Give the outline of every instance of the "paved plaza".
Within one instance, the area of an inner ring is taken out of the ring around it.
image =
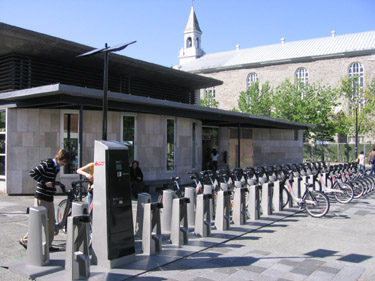
[[[149,257],[140,253],[140,241],[136,240],[137,255],[135,263],[105,272],[95,266],[91,266],[91,280],[123,280],[127,279],[156,280],[312,280],[375,280],[375,245],[374,241],[375,229],[375,193],[346,205],[333,203],[327,216],[319,219],[312,218],[295,208],[292,208],[255,222],[249,222],[244,226],[231,226],[230,230],[222,232],[212,231],[211,237],[201,238],[196,237],[191,233],[189,237],[189,244],[181,247],[170,245],[166,239],[163,244],[162,254]],[[28,229],[28,216],[24,213],[27,207],[32,206],[33,196],[0,196],[0,221],[1,225],[0,248],[0,279],[9,281],[16,280],[28,280],[23,276],[12,272],[6,266],[23,260],[27,253],[17,242]],[[63,250],[65,246],[65,234],[58,234],[53,244]],[[41,277],[36,280],[63,280],[61,272]],[[64,260],[64,251],[51,254],[51,259]],[[63,197],[57,196],[54,203],[57,204]]]

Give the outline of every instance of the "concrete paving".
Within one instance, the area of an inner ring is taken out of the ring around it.
[[[170,245],[167,240],[164,241],[162,253],[155,256],[147,257],[140,252],[140,241],[136,240],[137,252],[135,263],[109,271],[91,265],[91,280],[119,280],[132,279],[155,280],[315,280],[375,280],[375,245],[374,241],[375,229],[375,193],[346,205],[332,203],[330,211],[326,217],[317,219],[310,217],[297,209],[292,208],[256,222],[248,222],[243,226],[232,226],[230,230],[222,232],[213,231],[211,237],[201,238],[189,233],[189,244],[181,247]],[[27,230],[29,217],[25,214],[26,208],[33,205],[33,196],[0,196],[0,222],[1,226],[0,247],[0,265],[4,266],[21,262],[26,257],[26,252],[17,242]],[[24,276],[17,274],[6,268],[0,268],[0,280],[28,280]],[[64,271],[36,279],[41,280],[65,279]],[[66,234],[59,234],[54,241],[54,245],[64,249]],[[64,260],[64,252],[51,253],[51,260]],[[57,196],[54,203],[57,204],[63,197]]]

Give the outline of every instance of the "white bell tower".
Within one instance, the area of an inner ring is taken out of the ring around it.
[[[179,59],[180,61],[180,65],[192,60],[199,58],[205,54],[201,47],[201,38],[202,32],[199,25],[193,6],[192,6],[188,21],[186,27],[184,31],[184,47],[180,51]]]

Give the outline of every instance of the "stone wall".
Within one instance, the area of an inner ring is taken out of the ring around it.
[[[318,60],[310,62],[284,64],[232,70],[225,70],[217,72],[202,74],[202,75],[224,81],[223,85],[215,87],[216,93],[216,99],[219,103],[219,108],[229,110],[234,108],[238,108],[238,99],[241,91],[247,90],[247,77],[249,73],[255,72],[258,76],[260,84],[270,81],[271,86],[275,87],[281,84],[287,78],[294,82],[295,73],[298,68],[303,67],[308,70],[310,83],[319,82],[323,85],[330,85],[334,87],[338,86],[341,78],[348,77],[348,69],[352,63],[360,62],[364,66],[365,82],[372,80],[375,76],[375,63],[373,56],[362,56],[358,57],[349,57],[332,59]],[[201,98],[205,97],[201,91]]]
[[[34,167],[43,159],[53,157],[63,144],[60,139],[61,123],[61,111],[45,109],[7,109],[7,142],[6,165],[6,183],[0,186],[0,192],[11,194],[33,194],[35,189],[35,182],[29,175],[30,169]],[[143,171],[145,179],[165,179],[175,176],[184,176],[183,180],[187,180],[186,172],[192,170],[192,123],[196,122],[196,169],[201,171],[202,155],[201,146],[202,142],[201,135],[202,126],[200,121],[183,118],[174,118],[176,131],[175,144],[175,170],[166,172],[166,116],[159,115],[137,114],[136,146],[137,150],[135,154]],[[102,138],[102,113],[98,111],[83,111],[83,165],[93,161],[94,157],[94,140]],[[118,112],[108,112],[107,140],[121,141],[121,119],[124,113]],[[72,181],[78,179],[78,175],[59,175],[57,179],[61,181],[68,187]]]

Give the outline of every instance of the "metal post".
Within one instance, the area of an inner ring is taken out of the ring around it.
[[[103,110],[102,129],[102,140],[107,140],[107,113],[108,101],[107,97],[108,87],[108,62],[109,52],[105,52],[104,55],[104,69],[103,88]],[[106,42],[105,44],[105,48],[108,48],[108,46]]]
[[[355,124],[355,159],[357,159],[358,155],[358,102],[356,105],[355,119],[356,117]]]
[[[241,126],[239,122],[238,125],[238,139],[237,154],[237,160],[236,167],[239,168],[240,168],[241,163],[240,154],[240,148],[241,132]]]

